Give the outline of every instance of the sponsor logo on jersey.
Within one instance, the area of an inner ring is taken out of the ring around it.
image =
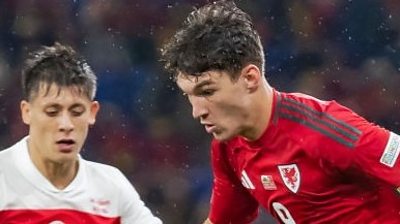
[[[283,181],[287,188],[294,193],[297,193],[298,190],[300,185],[300,173],[297,165],[295,164],[291,164],[289,165],[279,165],[278,168],[279,171]]]
[[[380,159],[380,163],[390,167],[393,167],[395,163],[396,162],[400,152],[400,136],[391,132],[390,131],[389,139],[382,155]]]
[[[270,175],[261,175],[261,182],[265,190],[276,190],[277,188],[272,176]]]
[[[246,172],[245,171],[244,169],[242,172],[242,174],[241,181],[243,186],[248,189],[255,189],[254,185],[253,184],[250,180]]]

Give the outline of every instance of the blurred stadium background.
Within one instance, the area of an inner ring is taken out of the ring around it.
[[[207,215],[211,183],[208,146],[210,139],[199,124],[191,118],[189,106],[158,62],[158,49],[166,38],[170,37],[191,9],[204,4],[204,0],[0,0],[0,147],[5,148],[27,133],[27,129],[20,120],[19,111],[20,90],[19,85],[21,62],[29,51],[41,45],[49,45],[57,41],[71,45],[85,57],[99,77],[99,87],[97,97],[102,106],[96,125],[91,130],[83,155],[89,159],[117,166],[128,176],[150,208],[167,224],[200,223]],[[400,133],[400,50],[400,2],[396,0],[248,0],[235,2],[251,15],[264,43],[267,60],[267,78],[273,86],[282,91],[300,91],[325,99],[334,99],[348,106],[372,121]],[[265,214],[255,223],[273,223]]]

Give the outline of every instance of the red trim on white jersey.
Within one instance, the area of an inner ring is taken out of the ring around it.
[[[92,223],[101,224],[117,224],[121,223],[120,217],[105,217],[83,212],[73,210],[65,209],[39,209],[35,210],[29,209],[19,209],[17,210],[6,210],[0,211],[0,223],[15,224],[74,224],[94,224]]]

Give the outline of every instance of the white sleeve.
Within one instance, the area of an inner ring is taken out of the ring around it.
[[[120,199],[121,221],[122,224],[144,224],[142,223],[151,224],[162,224],[162,222],[159,218],[155,217],[149,209],[140,198],[139,194],[126,177],[121,173],[120,194]]]
[[[5,183],[6,183],[4,175],[2,172],[1,168],[0,170],[0,199],[4,199],[2,200],[0,200],[0,211],[3,210],[6,202],[4,202],[5,194],[6,196],[5,192],[6,190]]]

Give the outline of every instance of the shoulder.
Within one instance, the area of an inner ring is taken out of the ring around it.
[[[14,147],[9,147],[11,148],[8,148],[0,150],[0,161],[5,161],[11,158],[12,152],[12,148]],[[1,162],[0,164],[2,164]]]
[[[279,128],[285,130],[292,138],[297,137],[303,141],[312,138],[313,140],[320,139],[324,140],[329,139],[335,142],[348,147],[353,147],[358,140],[362,132],[362,126],[367,122],[362,117],[358,115],[350,109],[334,101],[324,101],[308,95],[300,93],[280,93],[276,106],[277,108],[274,114],[276,123]]]
[[[300,93],[286,93],[280,92],[277,97],[277,106],[280,111],[285,108],[288,109],[300,111],[304,110],[308,110],[312,109],[318,111],[326,111],[329,107],[329,106],[333,104],[337,104],[336,102],[331,100],[332,101],[322,100],[317,98],[306,94]]]
[[[10,165],[14,164],[14,158],[20,154],[21,152],[20,148],[24,147],[22,143],[23,140],[20,141],[9,147],[2,150],[0,150],[0,169],[7,167]]]
[[[345,122],[351,123],[353,117],[362,118],[350,109],[344,106],[333,100],[327,101],[318,99],[314,97],[305,94],[299,93],[280,93],[276,103],[276,109],[274,113],[275,120],[278,119],[289,120],[295,123],[301,124],[301,125],[314,123],[320,123],[333,122],[332,125],[336,125],[341,119]]]
[[[334,100],[322,100],[312,96],[306,94],[300,93],[286,93],[280,92],[277,97],[276,104],[277,109],[276,111],[277,115],[289,114],[293,114],[302,115],[312,118],[316,116],[326,115],[328,114],[332,116],[339,116],[342,114],[352,114],[356,115],[351,109],[341,104]]]

